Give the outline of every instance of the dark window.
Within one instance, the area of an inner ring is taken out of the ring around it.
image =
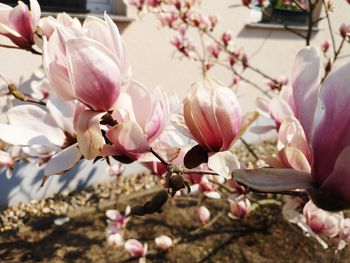
[[[71,13],[85,13],[90,11],[86,8],[86,0],[38,0],[39,3],[41,7],[42,11],[55,12],[63,12],[63,11]],[[4,0],[6,1],[2,1],[2,3],[13,6],[17,6],[18,0]],[[22,0],[27,4],[29,4],[29,0]]]

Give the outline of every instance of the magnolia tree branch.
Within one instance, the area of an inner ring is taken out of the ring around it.
[[[332,24],[331,23],[329,14],[327,6],[325,0],[322,0],[323,8],[324,6],[327,22],[329,31],[332,43],[332,46],[334,57],[336,56],[336,49],[335,38],[333,32]]]

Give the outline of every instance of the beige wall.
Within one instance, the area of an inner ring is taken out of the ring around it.
[[[149,14],[140,21],[132,10],[128,10],[130,16],[136,17],[136,21],[130,24],[123,33],[135,77],[150,87],[161,84],[168,92],[175,91],[183,97],[191,83],[201,78],[200,71],[197,65],[186,60],[180,61],[171,57],[175,49],[168,43],[173,34],[170,30],[161,28],[159,22]],[[246,28],[245,24],[249,16],[249,10],[243,7],[235,8],[226,8],[230,5],[241,2],[238,0],[203,0],[203,8],[210,13],[218,14],[220,18],[219,32],[229,29],[237,36],[236,41],[237,45],[243,46],[249,57],[258,50],[257,54],[250,59],[251,63],[276,77],[282,74],[290,75],[294,58],[297,53],[304,45],[304,40],[284,30],[254,29]],[[335,13],[331,14],[333,27],[337,32],[342,21],[349,23],[350,5],[344,0],[334,1]],[[247,84],[242,84],[238,94],[245,110],[253,110],[255,97],[261,94]],[[317,45],[329,37],[327,25],[324,21],[319,24],[320,31],[315,34],[312,40],[312,44]],[[214,71],[212,76],[224,82],[230,81],[231,76],[224,70]],[[259,84],[263,81],[251,74],[253,80]],[[348,46],[345,53],[350,53],[349,44]],[[341,37],[336,36],[338,43]]]

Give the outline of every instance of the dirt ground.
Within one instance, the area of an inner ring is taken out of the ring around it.
[[[260,207],[245,220],[232,220],[227,216],[228,204],[221,201],[205,201],[205,205],[211,210],[212,218],[216,218],[209,226],[201,228],[195,214],[195,210],[199,200],[192,197],[177,197],[167,203],[163,213],[132,218],[128,223],[127,228],[126,238],[136,238],[141,241],[148,243],[150,253],[147,257],[147,262],[245,262],[304,262],[350,262],[350,249],[345,249],[336,255],[332,249],[323,250],[317,242],[304,236],[298,228],[287,223],[281,216],[281,207],[275,204]],[[129,256],[123,249],[111,247],[107,244],[105,235],[106,221],[103,210],[78,215],[62,226],[53,225],[53,217],[39,218],[31,221],[30,230],[4,233],[0,234],[0,262],[138,262],[138,260]],[[163,253],[156,251],[154,245],[154,237],[164,234],[180,241],[169,252]],[[148,197],[142,197],[128,203],[135,204],[143,203]],[[125,209],[125,204],[117,203],[116,208]]]

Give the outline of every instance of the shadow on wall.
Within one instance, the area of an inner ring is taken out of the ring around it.
[[[40,187],[43,176],[43,170],[38,168],[31,164],[21,162],[15,169],[11,179],[7,179],[5,172],[0,173],[0,208],[3,208],[9,205],[21,202],[27,202],[44,198],[53,194],[67,190],[73,190],[82,189],[92,184],[94,175],[103,173],[101,169],[105,171],[106,167],[93,166],[92,169],[86,169],[86,163],[82,162],[76,167],[64,175],[51,176],[47,181],[43,187]]]
[[[82,160],[75,168],[63,175],[58,175],[52,176],[48,179],[43,187],[40,187],[43,176],[43,170],[35,166],[35,165],[22,162],[16,166],[11,179],[7,179],[5,171],[0,172],[0,210],[10,205],[29,202],[32,200],[39,200],[54,195],[54,194],[66,191],[71,192],[71,191],[84,189],[94,184],[110,182],[115,180],[115,177],[109,175],[107,171],[107,164],[101,161],[93,164],[89,161]],[[145,168],[137,164],[128,165],[125,174],[128,175],[135,174],[145,170]]]

